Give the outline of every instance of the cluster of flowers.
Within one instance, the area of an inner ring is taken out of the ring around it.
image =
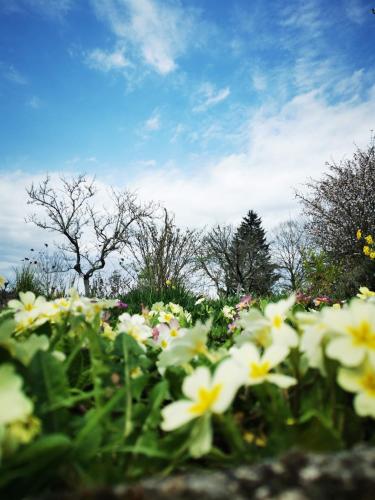
[[[375,418],[375,293],[363,287],[357,297],[347,304],[327,306],[318,311],[292,313],[296,300],[295,295],[275,303],[268,303],[262,310],[253,306],[251,297],[244,297],[236,307],[225,306],[221,313],[231,321],[232,335],[227,337],[232,345],[214,350],[209,348],[209,335],[213,320],[192,325],[191,315],[178,304],[155,303],[150,310],[143,309],[142,314],[121,313],[115,326],[109,326],[107,308],[119,306],[117,301],[100,301],[83,297],[73,290],[67,298],[48,301],[29,292],[20,294],[20,299],[8,302],[16,325],[12,334],[33,341],[33,349],[48,349],[48,338],[45,343],[40,335],[36,346],[29,332],[47,322],[58,324],[70,318],[80,317],[87,322],[97,321],[102,337],[112,343],[121,332],[132,336],[146,354],[152,351],[157,354],[157,368],[161,376],[171,367],[181,366],[187,372],[182,385],[184,399],[171,402],[162,409],[162,429],[170,432],[195,419],[204,422],[204,430],[199,435],[199,443],[191,441],[191,456],[200,456],[210,449],[212,440],[211,415],[224,413],[231,405],[241,386],[250,387],[268,382],[285,390],[298,383],[287,360],[292,349],[306,359],[306,365],[321,372],[325,376],[327,359],[338,360],[337,383],[346,391],[355,393],[354,408],[358,415]],[[0,414],[0,443],[7,443],[7,447],[30,440],[38,431],[38,422],[33,416],[33,402],[22,392],[22,380],[10,363],[0,366],[0,407],[7,409]],[[31,353],[24,360],[29,361]]]
[[[364,237],[361,229],[358,229],[356,235],[358,241],[359,241],[363,239],[365,244],[364,243],[363,250],[363,254],[367,256],[372,260],[375,260],[375,243],[372,235],[370,234]]]
[[[337,360],[340,364],[336,381],[344,390],[355,393],[354,408],[358,415],[375,417],[375,294],[363,287],[358,297],[342,307],[326,307],[319,311],[300,312],[293,315],[291,309],[295,302],[295,296],[267,305],[263,312],[255,308],[245,308],[239,312],[234,322],[236,330],[235,343],[227,352],[222,352],[217,356],[208,356],[214,364],[222,357],[213,374],[207,366],[199,366],[185,378],[182,389],[186,399],[174,402],[164,408],[162,428],[167,431],[175,429],[191,420],[204,415],[221,414],[229,408],[240,386],[251,386],[267,382],[286,389],[298,382],[295,378],[286,373],[286,360],[291,349],[299,349],[310,367],[319,369],[325,375],[325,357]],[[193,338],[197,339],[195,354],[208,354],[205,342],[209,326],[197,325],[189,331],[179,345],[179,350],[169,356],[167,361],[177,363],[190,361],[193,354],[192,343]],[[205,451],[209,449],[211,442],[208,432]],[[160,355],[160,364],[165,365],[166,355]]]

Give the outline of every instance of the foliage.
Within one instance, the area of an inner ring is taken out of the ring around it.
[[[124,313],[120,302],[80,297],[74,290],[68,297],[48,301],[29,292],[20,294],[20,298],[9,302],[9,308],[0,314],[0,406],[8,410],[0,412],[0,490],[4,498],[31,496],[46,491],[131,480],[196,464],[210,466],[250,462],[266,456],[273,456],[293,446],[320,451],[340,449],[371,438],[375,413],[375,303],[370,292],[363,289],[360,296],[341,308],[328,306],[312,312],[295,303],[294,296],[274,302],[247,296],[236,302],[215,301],[202,297],[189,304],[190,311],[175,302],[157,302],[140,314]]]
[[[262,227],[260,218],[254,211],[250,210],[244,218],[235,233],[230,248],[230,258],[231,264],[228,271],[229,281],[229,291],[232,293],[251,293],[262,295],[269,293],[273,284],[276,280],[275,267],[271,262],[271,256],[264,229]]]
[[[358,148],[351,159],[338,163],[327,164],[329,170],[321,180],[316,181],[312,180],[306,184],[307,193],[298,193],[297,195],[301,202],[308,221],[306,228],[308,232],[318,246],[323,249],[332,261],[341,264],[343,271],[340,280],[340,285],[346,295],[352,294],[361,284],[373,288],[375,284],[375,261],[363,259],[361,249],[355,236],[359,227],[366,234],[373,234],[375,230],[375,150],[374,139],[372,139],[367,149],[363,150]]]

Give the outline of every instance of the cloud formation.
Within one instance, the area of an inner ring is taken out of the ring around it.
[[[167,1],[155,0],[92,0],[98,17],[107,23],[119,42],[126,44],[132,50],[133,60],[138,59],[161,75],[165,75],[175,70],[177,66],[177,58],[183,54],[192,40],[191,34],[193,30],[195,17],[192,10],[182,8],[180,4]]]
[[[196,103],[193,107],[193,112],[203,112],[212,107],[222,102],[228,98],[230,94],[230,89],[227,87],[220,89],[216,89],[214,85],[209,82],[204,82],[194,96]]]

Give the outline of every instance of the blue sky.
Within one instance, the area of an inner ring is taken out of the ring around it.
[[[364,0],[290,0],[236,0],[8,0],[0,3],[0,203],[1,251],[4,270],[17,261],[23,245],[28,246],[39,238],[37,231],[24,223],[26,208],[25,187],[49,172],[53,175],[85,172],[96,176],[103,186],[112,185],[137,189],[141,198],[159,200],[176,213],[178,223],[199,226],[219,222],[237,222],[251,207],[258,211],[268,227],[295,214],[297,209],[292,189],[303,183],[309,175],[319,177],[325,169],[324,162],[350,157],[356,144],[365,146],[375,125],[375,17],[370,10],[375,4]]]

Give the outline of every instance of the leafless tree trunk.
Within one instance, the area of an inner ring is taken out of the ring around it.
[[[273,260],[277,267],[281,272],[281,278],[285,286],[289,290],[296,290],[301,288],[303,284],[303,257],[307,242],[303,224],[294,220],[289,220],[279,224],[273,233],[274,235],[274,240],[272,244],[272,250]]]
[[[84,174],[77,177],[69,179],[60,176],[60,184],[59,188],[52,187],[49,175],[37,185],[32,184],[27,191],[29,198],[28,204],[44,208],[46,215],[45,220],[35,213],[27,219],[39,227],[62,235],[65,239],[65,243],[58,245],[61,250],[72,257],[74,261],[72,267],[78,274],[82,278],[86,295],[90,295],[90,280],[94,273],[104,268],[108,256],[116,251],[120,251],[128,239],[132,225],[151,216],[154,209],[153,203],[142,205],[137,202],[135,194],[128,191],[119,192],[112,189],[110,195],[112,207],[99,210],[95,206],[97,190],[94,180],[89,180]]]

